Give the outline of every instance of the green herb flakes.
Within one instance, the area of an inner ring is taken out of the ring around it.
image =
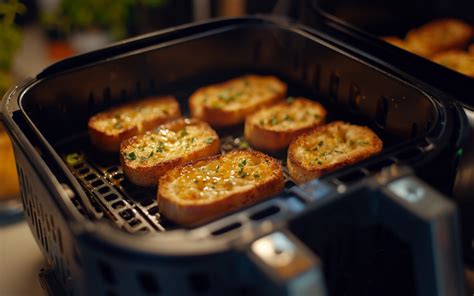
[[[239,148],[242,149],[248,149],[250,147],[249,143],[244,140],[241,140],[239,143]]]
[[[135,153],[136,152],[131,152],[128,154],[127,155],[128,160],[134,161],[134,159],[135,161],[137,157]]]
[[[72,166],[78,163],[82,158],[78,153],[71,153],[66,156],[66,161],[68,165]]]
[[[186,129],[186,127],[182,129],[179,133],[179,137],[182,138],[188,135],[189,135],[189,134]]]
[[[209,144],[213,143],[214,139],[211,137],[208,138],[203,141],[207,144]]]
[[[244,168],[247,163],[247,159],[244,159],[240,161],[238,165],[239,166],[239,170],[238,174],[242,177],[244,177],[248,174],[244,172]]]
[[[286,100],[287,102],[288,103],[293,103],[295,101],[294,97],[290,96],[289,97],[288,96]]]
[[[164,142],[160,141],[158,144],[158,146],[155,151],[159,153],[163,153],[165,149],[165,147]]]

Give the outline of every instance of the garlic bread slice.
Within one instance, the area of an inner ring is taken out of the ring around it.
[[[187,162],[219,153],[220,149],[220,141],[215,131],[206,123],[196,119],[177,119],[177,120],[164,124],[153,130],[137,136],[128,139],[122,142],[120,150],[120,159],[124,174],[133,183],[140,186],[157,186],[159,177],[172,168],[176,166]]]
[[[194,224],[203,222],[244,206],[255,203],[260,200],[278,193],[284,188],[284,178],[280,162],[260,152],[249,150],[235,150],[223,155],[210,157],[180,166],[169,171],[160,178],[158,192],[158,202],[161,213],[174,222],[186,225]]]
[[[285,101],[259,111],[247,117],[245,123],[244,135],[249,144],[255,148],[268,151],[273,151],[285,148],[289,145],[292,139],[303,132],[318,126],[324,124],[327,112],[321,104],[302,97],[296,98],[290,97]]]
[[[293,140],[290,145],[288,150],[287,163],[289,173],[292,179],[297,183],[302,183],[317,178],[323,174],[338,168],[352,164],[369,157],[381,151],[383,144],[377,135],[368,127],[355,125],[340,121],[336,121],[314,129],[303,134]]]
[[[470,77],[474,78],[474,55],[468,53],[464,51],[456,50],[451,50],[443,52],[434,55],[431,60],[439,64],[458,72]]]
[[[405,39],[414,52],[425,57],[429,57],[439,52],[452,49],[463,49],[474,35],[474,28],[461,20],[447,18],[445,19],[438,19],[408,32]]]
[[[170,120],[178,118],[181,116],[179,105],[175,98],[171,96],[162,96],[158,97],[153,97],[129,103],[106,110],[95,115],[90,118],[88,123],[88,127],[91,143],[98,149],[109,152],[115,152],[119,151],[120,143],[125,139],[144,132]]]
[[[283,99],[286,95],[287,87],[285,83],[273,76],[246,75],[220,83],[203,87],[194,92],[189,99],[189,104],[192,116],[198,118],[207,122],[214,127],[226,127],[242,123],[246,116],[262,108],[273,104]]]

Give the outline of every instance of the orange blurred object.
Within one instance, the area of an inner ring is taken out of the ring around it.
[[[19,197],[19,184],[17,175],[15,159],[14,157],[12,144],[7,134],[3,130],[0,124],[0,181],[0,200],[15,198]]]
[[[62,41],[50,41],[48,44],[49,58],[54,61],[56,61],[61,60],[74,55],[76,54],[74,50],[68,42]]]

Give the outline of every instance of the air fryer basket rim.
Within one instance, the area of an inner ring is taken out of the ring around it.
[[[32,81],[25,88],[22,92],[20,99],[19,97],[20,103],[22,99],[24,94],[31,88],[38,83],[50,77],[45,77],[45,78]],[[433,104],[435,104],[432,97],[428,95],[423,91],[412,85],[406,81],[390,75],[394,79],[399,80],[408,85],[416,89],[420,92],[424,94],[427,99]],[[35,129],[35,132],[39,133],[37,136],[40,137],[42,136],[35,128],[34,124],[23,109],[22,110],[23,114],[28,121],[31,127]],[[9,112],[8,107],[8,102],[10,97],[5,101],[3,105],[3,112],[5,113]],[[70,174],[69,170],[64,170],[66,171],[62,173]],[[12,119],[7,116],[7,123]],[[272,24],[281,26],[283,25],[276,23]],[[290,26],[285,27],[288,29],[293,28]],[[375,66],[370,65],[371,67],[376,69]],[[310,37],[314,39],[314,36],[308,36]],[[64,73],[59,73],[56,75],[60,75]],[[446,110],[441,109],[443,113]],[[123,234],[123,232],[119,231],[117,232]],[[368,64],[368,62],[364,62],[364,64]],[[20,104],[20,108],[22,108],[22,104]],[[243,21],[244,21],[248,18],[244,18]],[[381,73],[384,74],[389,75],[383,72]],[[125,236],[130,237],[128,234]],[[436,110],[440,110],[437,107]],[[40,139],[44,141],[46,139]],[[340,49],[339,51],[344,51]],[[57,154],[55,155],[59,158]],[[439,104],[439,101],[438,103],[435,105]],[[73,178],[75,177],[70,176]],[[96,231],[98,230],[93,230]]]

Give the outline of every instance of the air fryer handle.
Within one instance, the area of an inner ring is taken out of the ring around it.
[[[320,261],[308,248],[287,230],[279,230],[258,239],[251,244],[248,250],[248,255],[263,275],[266,280],[270,280],[270,285],[264,283],[267,289],[264,294],[281,295],[302,295],[323,296],[327,295],[323,273]],[[272,285],[272,288],[267,287]]]
[[[436,191],[413,176],[409,176],[394,181],[388,184],[380,190],[382,197],[379,204],[379,222],[393,231],[401,238],[410,245],[413,254],[415,278],[417,289],[417,295],[435,296],[448,295],[464,295],[463,267],[462,263],[457,211],[455,205]]]

